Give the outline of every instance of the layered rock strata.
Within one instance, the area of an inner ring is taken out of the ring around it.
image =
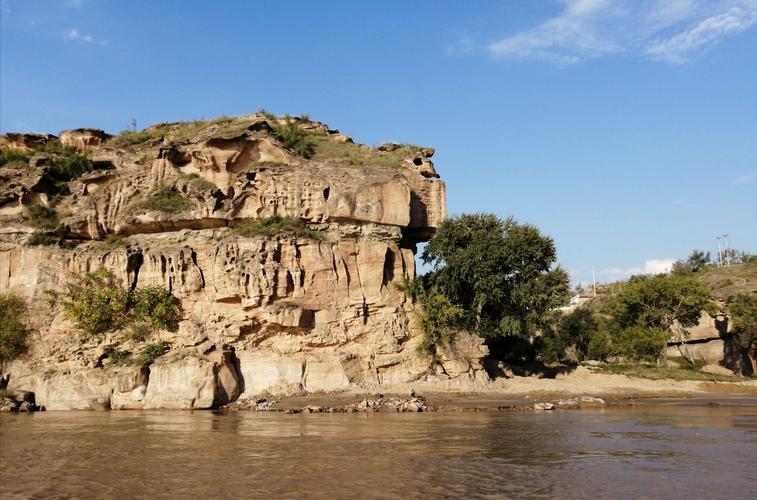
[[[194,124],[165,124],[113,138],[92,128],[63,132],[59,136],[8,134],[0,146],[28,152],[28,163],[10,162],[0,168],[0,292],[12,292],[28,300],[33,319],[30,352],[3,369],[13,388],[35,391],[37,404],[50,409],[211,408],[264,393],[281,394],[343,390],[352,387],[376,387],[437,378],[486,379],[481,362],[487,351],[478,338],[461,334],[459,343],[444,351],[435,362],[417,353],[420,335],[413,321],[413,306],[402,292],[402,282],[415,277],[415,244],[427,240],[445,216],[444,187],[432,164],[433,149],[392,145],[375,149],[344,140],[344,136],[315,121],[297,120],[298,126],[313,136],[315,147],[310,160],[297,155],[279,140],[274,128],[293,120],[258,114]],[[60,307],[46,302],[46,290],[60,290],[71,275],[103,268],[110,270],[125,287],[163,286],[181,301],[184,315],[177,332],[157,331],[144,341],[128,340],[122,330],[84,337]],[[39,152],[39,145],[54,140],[89,156],[90,171],[52,190],[49,177],[56,153]],[[243,237],[231,225],[274,216],[299,218],[310,233]],[[53,208],[61,218],[55,234],[65,242],[62,246],[31,246],[35,229],[28,214],[32,204]],[[106,355],[113,347],[136,354],[146,342],[168,342],[171,350],[148,366],[115,366]],[[182,200],[178,209],[160,210],[144,201],[166,188]]]

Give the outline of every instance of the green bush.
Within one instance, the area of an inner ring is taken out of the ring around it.
[[[132,340],[138,342],[142,342],[152,333],[152,329],[150,324],[142,321],[137,321],[127,326],[124,337],[128,340]]]
[[[742,348],[750,348],[753,343],[757,342],[757,294],[744,292],[731,297],[728,301],[728,308],[732,318],[732,327]]]
[[[309,134],[299,126],[297,122],[291,120],[282,125],[273,125],[273,135],[286,147],[299,156],[305,158],[309,158],[312,154],[312,145],[309,139]]]
[[[112,365],[123,365],[128,364],[131,360],[131,352],[127,351],[116,348],[112,348],[107,351],[107,357]]]
[[[655,361],[660,357],[667,344],[667,339],[668,335],[666,331],[639,326],[633,326],[619,331],[614,340],[614,345],[613,349],[614,353],[628,360],[645,361]]]
[[[34,227],[41,229],[54,229],[58,224],[58,216],[55,210],[40,204],[33,204],[28,206],[26,210],[25,220]]]
[[[148,365],[154,362],[154,360],[168,352],[170,349],[170,343],[163,341],[157,343],[151,344],[146,347],[138,357],[138,362],[142,365]]]
[[[137,289],[134,293],[134,310],[136,321],[150,324],[156,328],[170,330],[176,330],[181,319],[182,314],[180,301],[168,291],[161,287],[148,287]]]
[[[438,347],[445,345],[449,345],[454,341],[455,335],[464,313],[463,309],[457,306],[437,290],[434,289],[427,293],[421,293],[420,298],[422,307],[418,315],[419,323],[423,332],[423,338],[418,347],[419,352],[435,355]]]
[[[60,295],[64,309],[74,320],[77,327],[91,334],[95,334],[118,328],[127,321],[131,298],[130,292],[116,283],[115,277],[105,269],[74,276],[65,286],[65,291]]]
[[[610,334],[607,330],[601,329],[592,334],[587,347],[587,358],[592,360],[605,361],[612,355],[613,351],[612,338]]]
[[[62,232],[58,231],[34,231],[27,241],[28,246],[41,246],[62,245],[64,242],[64,238]]]
[[[192,202],[179,194],[173,188],[166,186],[161,186],[155,190],[144,200],[135,205],[136,209],[153,210],[168,213],[176,213],[184,211],[192,206]]]
[[[157,328],[175,330],[182,316],[182,312],[179,300],[164,289],[157,287],[147,287],[133,291],[118,284],[113,274],[103,269],[81,275],[74,275],[65,286],[65,290],[61,293],[52,292],[54,299],[61,299],[64,309],[74,320],[77,327],[90,334],[96,334],[130,325],[142,323]],[[126,335],[147,336],[135,326],[135,330],[127,331]]]
[[[12,148],[8,148],[0,150],[0,166],[5,166],[12,162],[19,162],[28,163],[32,153],[28,151]]]
[[[250,237],[261,236],[272,237],[280,235],[291,235],[297,237],[316,239],[322,239],[322,234],[305,226],[301,219],[294,217],[287,217],[273,216],[265,218],[240,220],[232,222],[230,227],[239,235],[245,237]]]
[[[9,293],[0,294],[0,366],[17,357],[25,351],[27,346],[26,342],[29,331],[26,326],[27,307],[25,301],[16,295]]]

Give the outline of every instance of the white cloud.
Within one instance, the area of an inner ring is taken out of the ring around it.
[[[76,28],[73,28],[66,31],[64,35],[67,40],[86,43],[95,43],[99,45],[108,45],[109,42],[106,40],[99,40],[90,35],[82,33]]]
[[[751,172],[733,179],[733,182],[737,184],[745,184],[750,183],[756,180],[757,180],[757,172]]]
[[[629,268],[611,268],[603,269],[598,272],[598,277],[599,281],[614,281],[628,278],[635,275],[652,275],[656,274],[669,273],[677,259],[669,258],[667,259],[652,259],[645,261],[644,266]]]
[[[565,6],[558,15],[530,29],[514,34],[488,45],[488,50],[496,57],[514,59],[537,59],[559,64],[575,64],[589,59],[621,53],[635,54],[670,63],[679,64],[687,61],[720,42],[724,37],[747,30],[757,23],[757,0],[559,0]]]
[[[90,43],[94,41],[94,37],[80,33],[78,29],[73,28],[67,31],[65,35],[68,40],[80,41]]]

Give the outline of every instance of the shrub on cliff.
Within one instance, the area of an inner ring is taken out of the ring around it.
[[[175,331],[182,316],[180,301],[166,290],[159,287],[151,287],[141,288],[133,291],[120,285],[112,274],[103,268],[96,271],[72,276],[61,293],[51,292],[53,299],[60,299],[64,309],[74,320],[77,327],[90,334],[95,334],[124,327],[135,323]],[[138,336],[146,336],[142,330]]]
[[[27,310],[27,306],[23,299],[11,293],[0,294],[0,367],[7,362],[16,358],[26,350],[26,340],[29,333],[25,321]]]
[[[241,236],[246,237],[252,237],[259,236],[272,237],[280,235],[291,235],[297,237],[316,239],[322,239],[322,234],[308,227],[298,217],[289,217],[274,216],[265,218],[240,220],[231,222],[231,229]]]
[[[134,209],[153,210],[168,213],[176,213],[184,211],[192,206],[192,202],[182,196],[171,187],[167,186],[159,186],[157,189],[150,193],[146,199],[134,205]]]
[[[92,335],[117,328],[127,322],[131,298],[131,294],[129,290],[122,287],[117,283],[114,275],[103,268],[93,272],[73,276],[65,286],[65,290],[60,295],[64,309],[74,320],[77,327]]]
[[[300,127],[296,121],[291,120],[282,125],[274,125],[273,130],[273,134],[284,146],[292,151],[299,156],[305,158],[310,158],[312,151],[312,145],[309,139],[308,133]]]
[[[36,228],[43,229],[54,229],[58,224],[58,216],[55,210],[40,204],[31,204],[26,209],[24,219],[31,225]]]
[[[154,360],[163,355],[167,353],[170,349],[170,343],[163,341],[157,343],[151,344],[145,347],[145,348],[142,352],[137,359],[141,365],[148,365],[155,361]]]
[[[423,332],[423,338],[418,347],[419,352],[435,355],[438,347],[452,344],[464,313],[463,309],[454,304],[436,289],[426,292],[421,292],[418,297],[422,306],[418,314],[418,320]]]
[[[433,270],[424,278],[426,289],[435,289],[463,311],[461,321],[465,327],[485,338],[492,351],[506,350],[502,341],[509,337],[529,338],[544,325],[550,310],[567,302],[569,295],[568,275],[561,267],[555,267],[556,252],[553,240],[543,235],[533,226],[516,222],[512,217],[504,220],[492,214],[472,214],[449,218],[442,224],[423,252],[422,259],[433,266]]]

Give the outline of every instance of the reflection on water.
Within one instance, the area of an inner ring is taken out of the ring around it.
[[[757,407],[711,407],[658,406],[621,409],[532,413],[340,414],[285,415],[281,414],[188,412],[55,412],[0,416],[0,492],[2,497],[218,497],[291,496],[383,498],[444,496],[575,497],[684,497],[753,498],[757,475]]]

